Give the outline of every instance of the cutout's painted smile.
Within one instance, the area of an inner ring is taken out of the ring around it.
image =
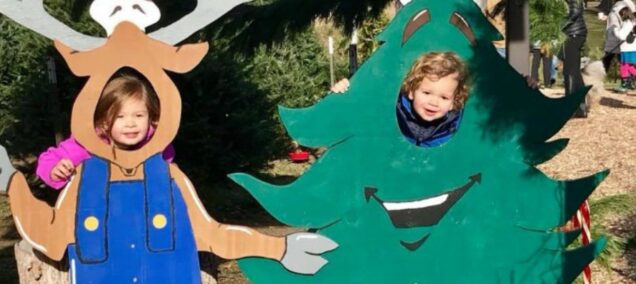
[[[384,201],[377,196],[378,189],[371,187],[365,187],[364,193],[367,202],[372,198],[379,202],[386,211],[390,218],[393,224],[397,228],[409,228],[429,226],[437,224],[447,211],[476,183],[481,182],[481,174],[479,173],[469,177],[469,181],[464,185],[455,189],[438,195],[417,200],[405,201]],[[404,247],[412,251],[417,249],[425,242],[429,235],[427,234],[419,240],[411,243],[403,241],[400,242]]]

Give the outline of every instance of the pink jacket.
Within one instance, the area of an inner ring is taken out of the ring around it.
[[[41,153],[38,159],[36,173],[44,183],[55,189],[60,189],[65,186],[68,180],[55,181],[51,179],[51,171],[61,159],[69,159],[73,164],[76,167],[91,156],[89,152],[72,137],[71,137],[61,142],[57,147],[49,147],[46,152]],[[174,147],[170,143],[162,153],[164,160],[170,162],[174,159],[175,153]],[[149,137],[142,143],[146,143],[155,130],[151,128],[148,134]]]

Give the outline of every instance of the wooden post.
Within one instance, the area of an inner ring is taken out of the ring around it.
[[[529,31],[529,7],[528,0],[508,0],[506,10],[506,57],[510,65],[514,67],[516,71],[523,75],[528,75],[530,70],[529,57],[530,52]]]
[[[328,38],[328,51],[329,55],[330,71],[330,83],[332,87],[335,83],[334,66],[334,47],[333,38],[334,37],[330,36]]]
[[[349,77],[353,76],[353,74],[357,71],[358,67],[357,52],[357,46],[358,42],[357,29],[354,27],[351,37],[351,40],[349,48]]]
[[[53,126],[55,138],[56,145],[58,145],[62,140],[64,138],[62,134],[62,122],[60,116],[61,112],[60,101],[60,97],[57,78],[56,66],[54,58],[51,56],[49,56],[47,61],[48,77],[49,82],[52,87],[52,91],[49,97],[49,113]]]
[[[62,284],[69,283],[68,272],[68,268],[65,262],[57,262],[49,259],[45,256],[33,250],[33,248],[25,241],[23,240],[14,245],[15,256],[17,263],[17,268],[19,276],[19,280],[21,284],[41,283],[58,283]]]

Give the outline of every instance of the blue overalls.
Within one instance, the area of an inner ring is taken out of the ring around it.
[[[77,199],[75,234],[76,243],[68,245],[69,269],[70,283],[201,283],[197,250],[186,206],[179,189],[170,176],[167,164],[158,153],[144,162],[144,180],[109,182],[109,169],[107,161],[97,157],[92,157],[84,162]]]

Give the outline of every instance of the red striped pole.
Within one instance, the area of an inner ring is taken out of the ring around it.
[[[572,219],[573,224],[575,228],[582,228],[582,244],[587,245],[591,242],[591,232],[590,227],[591,223],[590,218],[589,204],[587,199],[580,207],[576,214]],[[588,264],[584,269],[584,275],[583,279],[585,284],[592,284],[592,275],[591,270]]]

